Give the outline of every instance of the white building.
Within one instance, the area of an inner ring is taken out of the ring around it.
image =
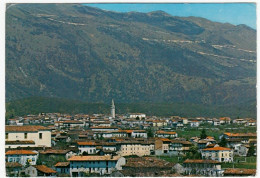
[[[39,126],[33,125],[35,126],[5,126],[5,141],[21,141],[21,143],[25,141],[27,141],[26,143],[27,145],[25,146],[34,147],[38,147],[42,146],[51,147],[51,131],[47,128],[43,126]],[[15,145],[11,147],[15,148],[20,147],[24,147],[24,144],[18,145],[20,144],[15,144]]]
[[[77,142],[80,155],[81,154],[85,153],[84,152],[88,154],[96,154],[96,150],[97,152],[96,148],[97,144],[94,142]]]
[[[72,177],[79,176],[83,176],[87,173],[97,173],[101,175],[109,174],[113,173],[111,172],[117,170],[122,170],[122,166],[126,164],[125,158],[120,156],[115,156],[108,155],[104,156],[74,156],[67,160],[70,162],[70,176],[74,176]]]
[[[131,134],[131,137],[136,138],[147,138],[147,132],[144,130],[133,130]]]
[[[210,148],[202,149],[202,151],[201,149],[202,159],[209,159],[221,162],[233,162],[233,150],[229,148],[221,147],[212,147],[214,148]]]
[[[135,118],[139,117],[140,119],[145,118],[146,118],[146,114],[140,113],[130,113],[126,116],[129,118]]]
[[[17,162],[23,165],[24,167],[27,163],[27,162],[31,165],[36,165],[36,162],[38,157],[38,153],[36,151],[24,150],[10,150],[5,153],[7,161],[8,162]]]
[[[199,127],[200,123],[201,122],[194,120],[196,121],[190,121],[190,126],[193,127]]]

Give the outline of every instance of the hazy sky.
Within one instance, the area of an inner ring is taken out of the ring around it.
[[[225,23],[226,22],[236,25],[241,24],[245,24],[255,29],[256,29],[256,5],[253,3],[221,3],[217,4],[213,3],[203,4],[202,3],[198,4],[167,4],[162,4],[86,4],[86,5],[112,11],[125,12],[135,11],[142,12],[149,12],[158,10],[162,10],[174,16],[185,16],[183,17],[192,16],[203,17],[213,21],[221,22]]]

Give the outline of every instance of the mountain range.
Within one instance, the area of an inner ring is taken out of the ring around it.
[[[91,103],[100,102],[109,103],[112,98],[118,103],[136,103],[140,102],[161,103],[187,103],[216,106],[243,104],[255,106],[256,100],[256,30],[244,25],[234,25],[226,23],[220,23],[197,17],[180,17],[172,16],[162,11],[158,11],[147,13],[134,12],[122,13],[103,10],[79,4],[8,4],[6,12],[6,98],[7,102],[34,96],[65,98]]]

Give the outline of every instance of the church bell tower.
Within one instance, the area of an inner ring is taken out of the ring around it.
[[[115,118],[115,109],[114,100],[112,99],[111,112],[112,119],[113,118]]]

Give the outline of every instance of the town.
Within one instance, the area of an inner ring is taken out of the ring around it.
[[[256,120],[251,118],[232,118],[228,117],[214,118],[197,117],[195,118],[185,118],[178,116],[162,117],[148,116],[144,113],[138,113],[116,114],[116,107],[112,99],[111,110],[111,114],[92,114],[94,115],[82,114],[40,113],[37,115],[15,116],[7,121],[5,128],[5,148],[6,176],[29,176],[33,177],[40,176],[75,177],[99,176],[124,177],[144,177],[149,176],[153,177],[176,176],[212,176],[216,177],[229,176],[255,176],[256,172],[256,146],[257,148]]]

